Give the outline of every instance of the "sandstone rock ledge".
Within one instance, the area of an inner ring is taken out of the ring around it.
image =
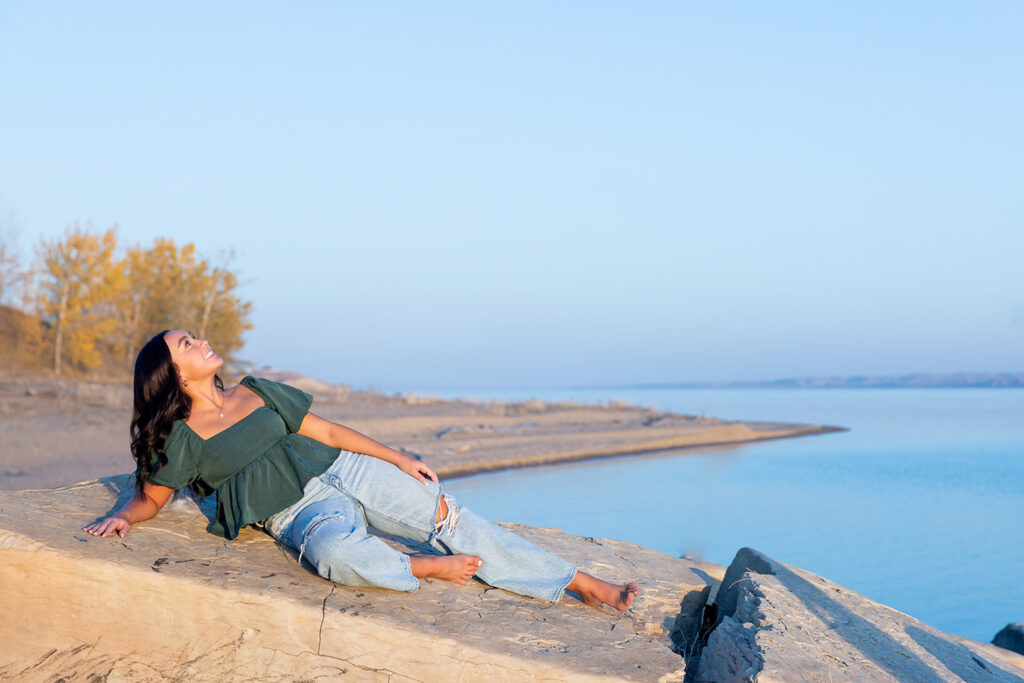
[[[204,512],[190,499],[170,503],[158,518],[137,526],[126,538],[93,538],[79,529],[116,508],[131,491],[127,474],[52,490],[0,492],[0,680],[301,680],[349,678],[356,680],[684,680],[685,662],[672,646],[696,634],[705,597],[725,571],[719,565],[675,557],[624,542],[570,536],[556,530],[509,525],[529,539],[612,581],[638,580],[643,593],[629,612],[590,608],[568,596],[555,606],[474,583],[465,587],[427,579],[416,594],[337,586],[317,576],[259,530],[247,529],[232,543],[206,533]]]

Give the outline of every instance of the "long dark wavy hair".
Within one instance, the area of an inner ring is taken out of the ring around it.
[[[175,420],[187,420],[191,412],[192,401],[182,388],[177,368],[172,359],[170,350],[164,338],[169,330],[164,330],[153,337],[144,345],[137,356],[134,371],[134,403],[130,429],[130,448],[136,463],[136,490],[140,495],[143,491],[143,485],[154,472],[166,462],[165,444]],[[189,487],[200,496],[209,493],[196,483]],[[223,383],[218,375],[214,380],[217,388],[223,390]]]

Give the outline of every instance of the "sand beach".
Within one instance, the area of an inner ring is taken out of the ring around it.
[[[359,391],[287,372],[266,372],[261,375],[295,385],[315,396],[313,409],[318,415],[344,424],[379,441],[428,462],[442,478],[526,466],[825,433],[839,428],[813,425],[724,421],[713,418],[669,414],[630,405],[585,406],[572,403],[551,404],[539,401],[516,403],[453,401],[410,395],[388,395]],[[134,470],[128,446],[128,428],[131,411],[131,387],[126,383],[42,380],[8,380],[0,382],[0,491],[51,488]]]

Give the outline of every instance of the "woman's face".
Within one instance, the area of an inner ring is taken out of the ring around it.
[[[174,363],[177,367],[179,375],[183,380],[199,380],[213,375],[223,363],[223,359],[214,352],[207,341],[195,338],[191,333],[183,330],[175,330],[165,334],[164,339],[168,346]]]

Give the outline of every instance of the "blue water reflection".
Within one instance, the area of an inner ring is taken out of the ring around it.
[[[1024,390],[861,390],[794,390],[547,392],[541,398],[584,400],[621,399],[683,413],[739,419],[792,421],[847,426],[850,432],[677,454],[642,456],[484,475],[446,483],[464,503],[491,518],[564,528],[569,533],[620,538],[678,555],[685,554],[727,564],[740,546],[752,546],[780,560],[812,570],[944,630],[987,641],[1007,622],[1024,620],[1024,589],[1016,579],[1024,565]],[[506,394],[494,398],[514,399],[526,396]]]

